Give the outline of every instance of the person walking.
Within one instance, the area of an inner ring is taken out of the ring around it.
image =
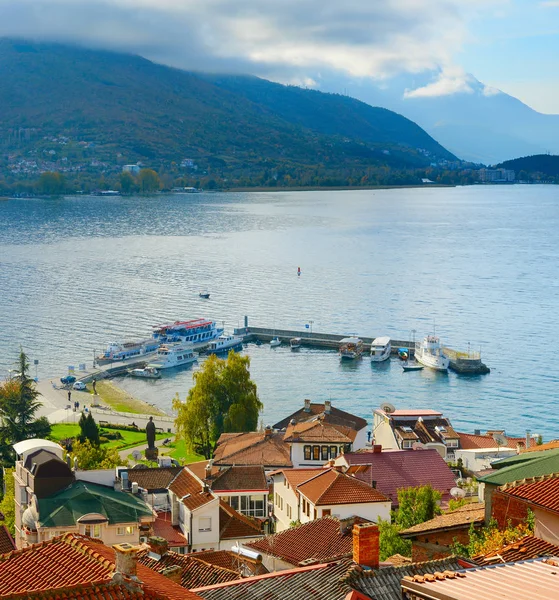
[[[68,403],[71,403],[71,390],[68,390]]]

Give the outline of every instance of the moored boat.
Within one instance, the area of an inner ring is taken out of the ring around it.
[[[385,336],[386,337],[379,337],[374,339],[371,345],[371,349],[370,354],[372,362],[382,362],[389,359],[391,354],[391,342],[390,338]]]
[[[340,347],[339,352],[342,360],[352,360],[360,358],[362,354],[363,350],[363,344],[362,340],[355,336],[351,336],[340,340]]]
[[[230,350],[241,349],[242,347],[243,340],[241,337],[232,335],[222,335],[210,343],[207,352],[209,354],[217,354],[227,352]]]
[[[270,346],[273,347],[277,347],[281,345],[281,341],[276,335],[270,342]]]
[[[301,347],[302,343],[302,339],[300,337],[296,337],[291,339],[290,340],[290,346],[292,350],[297,350]]]
[[[200,291],[199,293],[199,297],[205,299],[209,299],[210,297],[210,292],[208,291]]]
[[[425,366],[440,371],[448,371],[449,359],[444,353],[439,338],[434,335],[427,335],[421,343],[416,343],[415,348],[415,357],[416,361]]]
[[[407,361],[402,364],[403,371],[406,372],[417,371],[421,370],[425,367],[424,366],[414,361]]]
[[[142,369],[132,369],[128,370],[128,374],[133,377],[153,379],[157,379],[161,378],[161,374],[156,368],[150,367],[146,367]]]
[[[223,334],[223,328],[218,328],[215,321],[203,319],[192,319],[194,320],[181,321],[155,326],[154,327],[153,337],[161,342],[165,343],[178,341],[191,343],[195,345],[199,345],[208,343]]]
[[[158,350],[155,358],[152,362],[148,363],[147,367],[159,370],[175,367],[192,363],[196,361],[196,357],[193,351],[193,347],[191,343],[178,342],[180,343],[170,343],[161,345]]]
[[[156,352],[159,346],[159,341],[153,339],[133,340],[121,342],[112,342],[108,343],[107,348],[103,354],[96,357],[97,364],[104,364],[115,361],[124,360],[141,356]]]

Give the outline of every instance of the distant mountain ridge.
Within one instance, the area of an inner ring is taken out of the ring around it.
[[[506,161],[498,165],[498,167],[515,170],[518,178],[523,179],[522,173],[531,176],[531,175],[540,174],[546,177],[553,178],[559,177],[559,155],[538,154],[530,156],[522,157]]]
[[[3,153],[28,159],[52,152],[45,141],[54,136],[67,136],[84,144],[101,160],[155,163],[159,161],[179,161],[184,158],[210,158],[219,164],[247,168],[266,160],[276,164],[370,165],[386,164],[400,168],[423,167],[435,160],[455,160],[455,156],[443,147],[412,121],[386,109],[372,107],[362,102],[343,96],[284,86],[253,77],[219,77],[187,72],[153,63],[138,56],[52,44],[3,39],[0,43],[0,135]],[[81,154],[73,150],[65,154],[65,161],[77,161]]]

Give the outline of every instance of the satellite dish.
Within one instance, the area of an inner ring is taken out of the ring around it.
[[[420,450],[425,449],[425,445],[423,443],[419,442],[414,442],[412,445],[412,449],[415,450]]]
[[[450,495],[455,499],[464,498],[466,495],[466,491],[461,488],[457,487],[453,487],[450,491]]]
[[[388,402],[385,402],[380,405],[380,409],[387,414],[391,414],[395,412],[395,408],[392,404]]]
[[[504,435],[500,433],[496,433],[492,435],[492,437],[498,447],[505,446],[509,445],[508,444],[508,440],[505,435]]]

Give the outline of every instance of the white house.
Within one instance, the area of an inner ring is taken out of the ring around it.
[[[274,514],[277,532],[290,528],[292,522],[306,523],[321,517],[332,516],[341,519],[358,516],[368,521],[377,522],[379,518],[390,521],[391,501],[380,492],[366,483],[346,474],[335,468],[330,467],[323,469],[285,469],[272,474],[274,485]]]
[[[503,447],[495,447],[493,448],[458,449],[454,452],[456,461],[461,460],[464,468],[474,473],[480,471],[491,468],[491,463],[517,454],[515,449]]]

